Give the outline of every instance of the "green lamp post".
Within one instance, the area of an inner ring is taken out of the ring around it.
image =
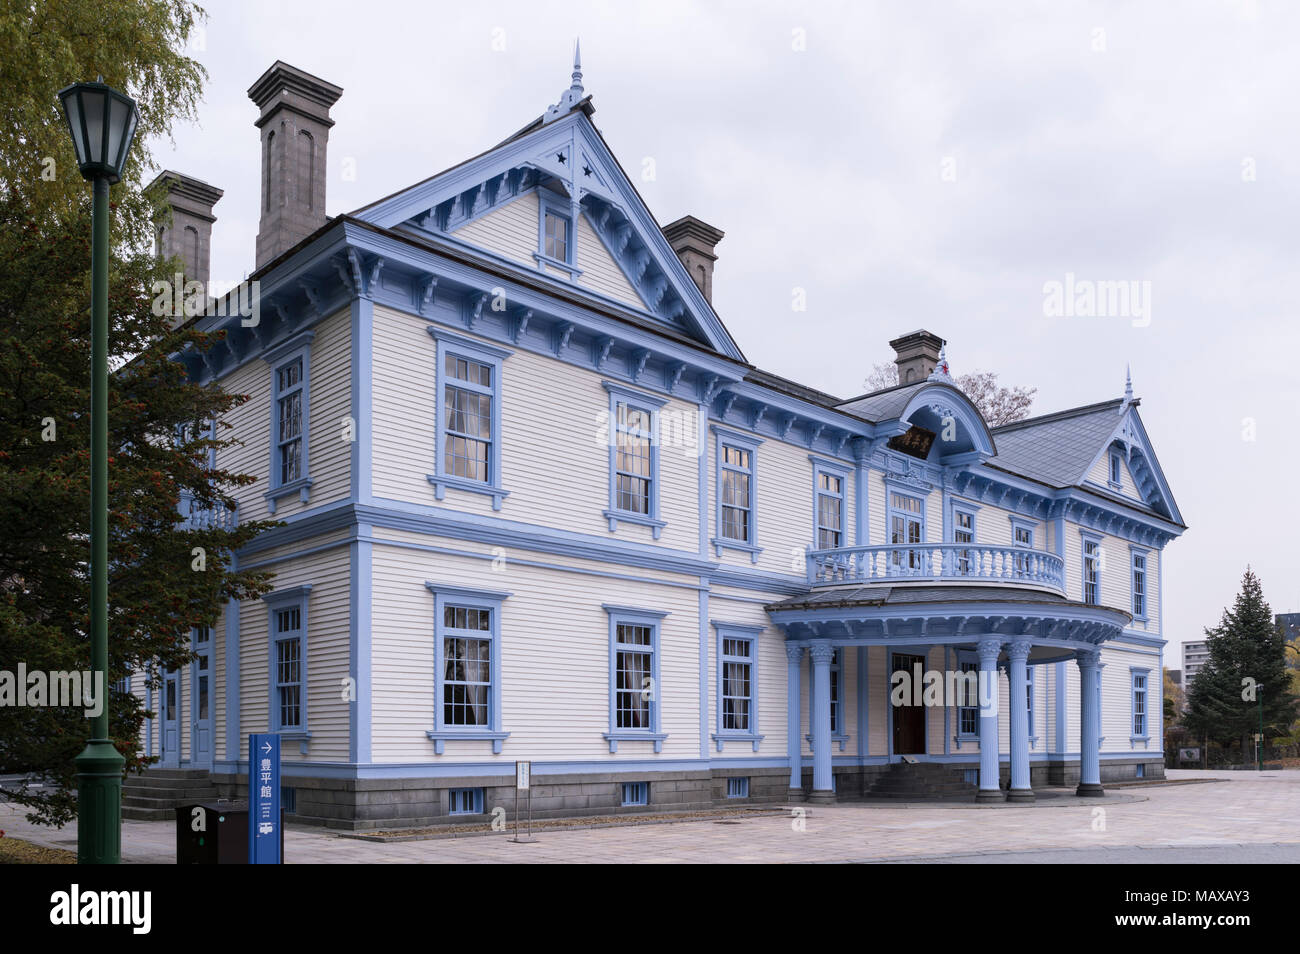
[[[132,99],[100,82],[72,84],[59,92],[82,176],[93,182],[91,445],[91,669],[105,692],[108,684],[107,595],[108,543],[107,523],[108,393],[108,321],[109,187],[120,180],[138,123],[138,111]],[[89,744],[75,760],[78,772],[78,859],[80,863],[115,864],[121,860],[121,797],[124,760],[109,738],[108,698],[94,719]]]

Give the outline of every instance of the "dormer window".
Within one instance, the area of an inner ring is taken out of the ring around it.
[[[569,262],[570,234],[570,221],[567,217],[548,211],[545,215],[544,254],[549,258],[559,261]]]
[[[1121,457],[1118,452],[1112,451],[1110,455],[1109,476],[1109,482],[1112,487],[1117,488],[1121,487]]]

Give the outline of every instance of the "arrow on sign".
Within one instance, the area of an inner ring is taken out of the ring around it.
[[[263,751],[265,753],[269,753],[272,748],[269,743],[265,741]]]

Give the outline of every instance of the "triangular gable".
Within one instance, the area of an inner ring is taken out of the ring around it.
[[[384,228],[406,228],[450,237],[460,227],[509,205],[531,190],[547,189],[576,205],[649,316],[733,359],[744,360],[742,353],[682,265],[634,187],[583,109],[574,107],[565,117],[530,129],[479,156],[354,213],[355,217]],[[603,294],[610,294],[595,281],[583,282],[579,275],[574,283]]]
[[[1118,424],[1097,452],[1090,465],[1081,478],[1080,482],[1104,487],[1112,492],[1116,492],[1109,479],[1110,458],[1112,449],[1119,453],[1121,466],[1119,494],[1134,497],[1157,512],[1181,524],[1181,516],[1137,410],[1137,403],[1128,403],[1122,410]]]

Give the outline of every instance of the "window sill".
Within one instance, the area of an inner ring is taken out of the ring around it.
[[[761,554],[763,548],[741,541],[715,537],[710,540],[715,549],[715,554],[721,558],[723,549],[730,549],[750,553],[751,563],[757,563],[759,554]]]
[[[954,736],[952,741],[955,743],[957,749],[960,750],[963,743],[978,744],[979,738],[977,734],[964,735],[960,734]]]
[[[1140,741],[1145,749],[1149,745],[1150,737],[1148,736],[1130,736],[1130,746],[1134,748]]]
[[[276,514],[277,501],[281,498],[290,496],[296,493],[300,495],[300,501],[305,504],[309,499],[309,494],[313,481],[311,477],[303,477],[285,484],[280,485],[264,494],[270,514]]]
[[[662,528],[666,526],[666,522],[640,513],[606,509],[601,514],[608,520],[610,533],[616,531],[619,521],[651,527],[653,539],[658,540],[661,534]]]
[[[533,256],[538,263],[539,270],[544,265],[549,265],[568,272],[571,280],[576,279],[584,271],[573,264],[550,257],[540,252],[534,252]]]
[[[440,755],[444,754],[444,743],[448,741],[491,741],[493,754],[500,754],[504,740],[508,738],[511,733],[487,730],[459,730],[446,729],[426,731],[426,735],[434,744],[435,754]]]
[[[752,752],[758,752],[760,743],[765,737],[756,733],[736,732],[719,732],[711,736],[715,743],[716,751],[723,753],[725,742],[748,743],[752,744]]]
[[[509,495],[509,491],[486,483],[453,476],[437,475],[427,475],[427,480],[433,485],[435,492],[435,498],[440,501],[445,498],[445,493],[448,488],[468,492],[491,496],[493,511],[500,511],[504,497]]]
[[[619,742],[653,742],[655,754],[662,753],[662,742],[668,737],[668,733],[656,733],[641,731],[625,731],[605,732],[602,737],[609,743],[609,750],[611,754],[617,754]]]
[[[847,734],[839,733],[833,733],[831,737],[832,742],[839,742],[840,751],[844,751],[848,740]],[[811,733],[804,737],[810,746],[814,746],[814,737]]]

